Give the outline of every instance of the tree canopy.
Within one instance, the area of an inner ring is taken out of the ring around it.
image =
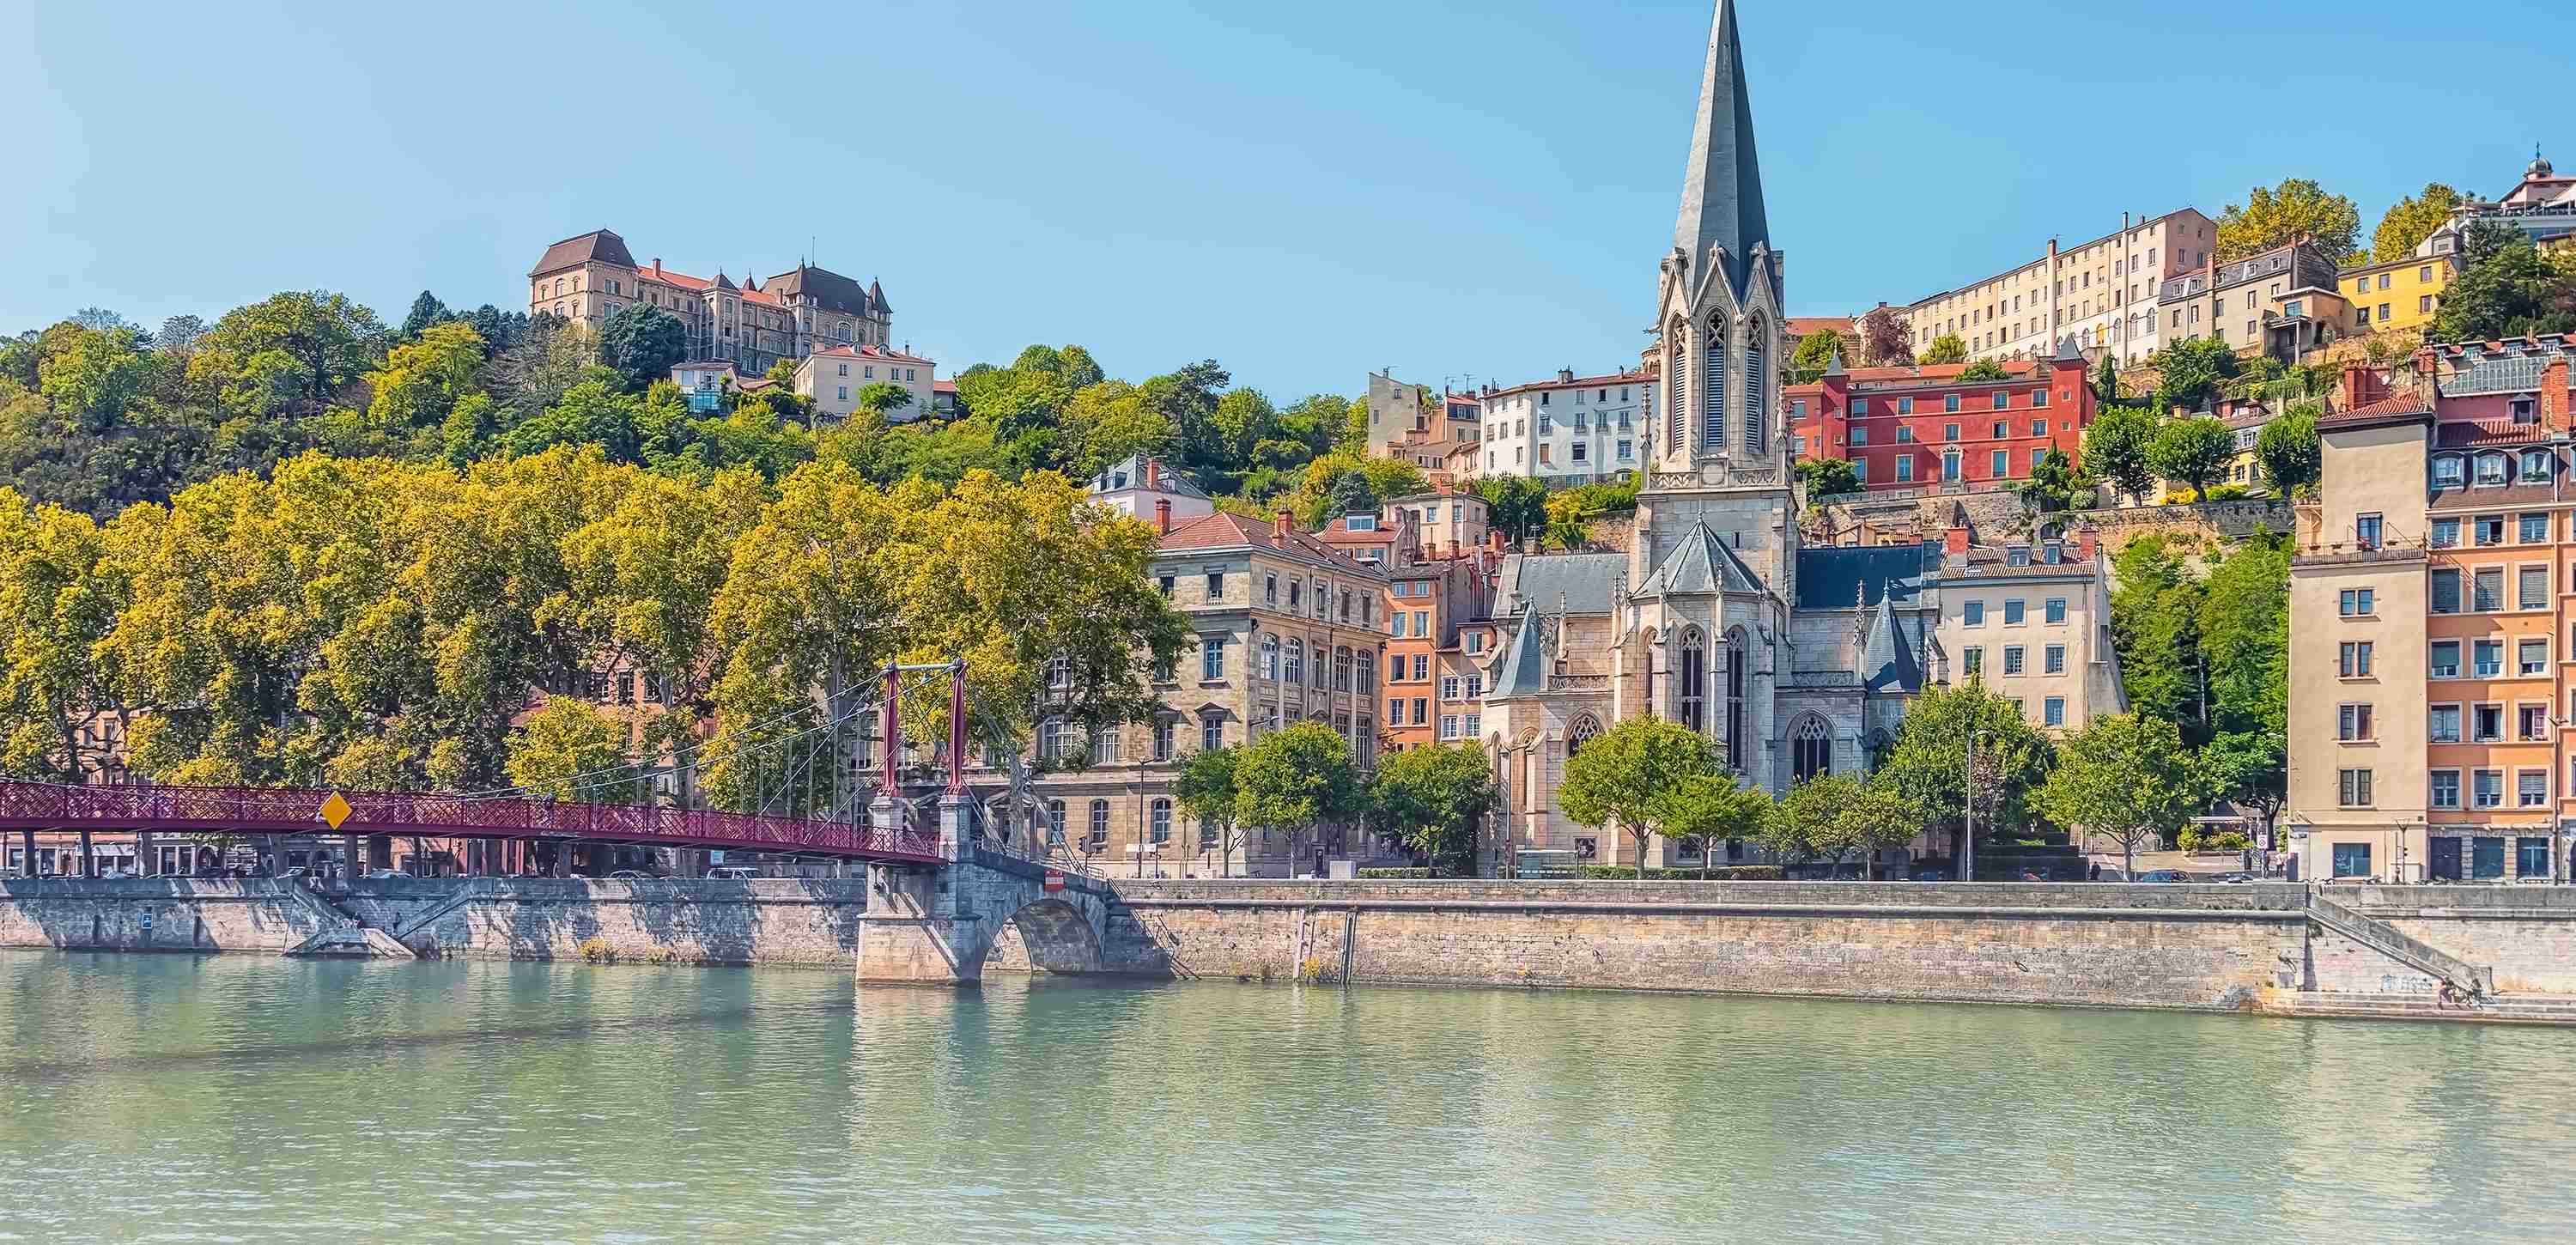
[[[2196,410],[2240,372],[2245,363],[2235,350],[2216,336],[2201,336],[2186,339],[2157,351],[2147,362],[2160,373],[2159,398],[2168,409]]]
[[[1861,345],[1859,364],[1867,366],[1903,365],[1914,361],[1910,325],[1905,317],[1889,306],[1882,303],[1860,317],[1855,326]]]
[[[1473,873],[1477,832],[1498,801],[1498,789],[1490,763],[1480,747],[1470,744],[1418,746],[1394,753],[1381,760],[1369,790],[1373,825],[1454,877]]]
[[[2144,408],[2131,406],[2103,407],[2084,436],[2082,451],[2082,474],[2107,481],[2130,499],[2142,498],[2153,486],[2155,471],[2149,460],[2149,447],[2156,433],[2156,418]]]
[[[2020,707],[1974,677],[1964,684],[1927,690],[1910,705],[1897,736],[1873,778],[1907,801],[1927,825],[1948,825],[1955,849],[1964,836],[1969,784],[1970,741],[1973,735],[1979,767],[1975,786],[1977,825],[1986,835],[2028,824],[2030,796],[2054,759],[2049,739],[2028,723]]]
[[[1567,759],[1556,799],[1571,820],[1590,827],[1615,827],[1631,836],[1641,863],[1655,833],[1684,838],[1706,823],[1714,792],[1705,784],[1726,781],[1713,743],[1699,732],[1661,718],[1641,717],[1622,722],[1586,741]]]
[[[2285,413],[2264,425],[2255,449],[2265,479],[2283,496],[2315,486],[2321,477],[2321,451],[2317,422],[2323,404],[2310,400],[2291,405]]]
[[[2244,258],[2305,236],[2329,259],[2341,264],[2356,253],[2359,224],[2358,210],[2350,198],[2329,193],[2312,178],[2287,178],[2276,187],[2253,187],[2245,204],[2227,204],[2217,223],[2217,258],[2223,261]]]
[[[1965,362],[1968,357],[1968,348],[1965,339],[1954,333],[1944,333],[1934,338],[1916,360],[1923,365],[1939,365]]]
[[[1367,800],[1347,741],[1328,725],[1307,721],[1268,733],[1243,749],[1235,767],[1238,823],[1282,833],[1292,862],[1301,857],[1303,837],[1322,827],[1356,817],[1367,810]]]
[[[2049,819],[2074,831],[2108,837],[2122,848],[2127,875],[2135,876],[2135,851],[2181,831],[2207,804],[2203,781],[2172,722],[2131,714],[2104,716],[2066,737],[2059,746],[2057,763],[2037,791],[2035,803]]]
[[[2464,198],[2459,191],[2445,184],[2432,181],[2415,195],[2390,205],[2374,232],[2370,256],[2373,262],[2383,263],[2406,258],[2437,229],[2447,221],[2451,212]]]
[[[1784,384],[1810,384],[1823,375],[1837,353],[1847,353],[1842,335],[1831,329],[1820,329],[1801,338],[1795,348],[1791,366],[1783,376]]]
[[[2576,259],[2564,253],[2543,256],[2522,230],[2491,219],[2473,222],[2463,237],[2463,269],[2443,291],[2428,337],[2443,342],[2498,340],[2526,335],[2576,331]]]
[[[2209,487],[2223,478],[2235,451],[2234,436],[2223,421],[2210,417],[2173,418],[2158,429],[2148,445],[2148,462],[2157,474],[2172,482],[2186,485],[2192,489],[2195,502],[2205,500]]]

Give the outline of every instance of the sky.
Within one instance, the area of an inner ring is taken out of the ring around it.
[[[285,289],[336,288],[396,322],[424,287],[453,305],[523,308],[524,274],[549,242],[602,226],[682,272],[772,275],[804,258],[885,288],[897,339],[950,373],[1037,342],[1086,345],[1111,375],[1136,380],[1207,357],[1284,403],[1317,391],[1357,395],[1375,368],[1438,386],[1631,366],[1653,313],[1656,261],[1669,245],[1712,6],[1709,0],[1016,3],[683,4],[96,4],[1,0],[0,333],[38,327],[95,304],[149,326],[180,312],[207,317]],[[2576,5],[2490,0],[2465,24],[2383,0],[2172,0],[2156,5],[1741,1],[1739,12],[1770,220],[1793,314],[1842,314],[1922,298],[2119,228],[2121,212],[2219,211],[2285,176],[2311,176],[2359,203],[2364,239],[2388,204],[2433,180],[2492,197],[2517,180],[2535,144],[2576,165],[2564,85]]]

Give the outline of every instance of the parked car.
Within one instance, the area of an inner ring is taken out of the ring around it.
[[[1938,870],[1928,869],[1916,870],[1909,880],[1921,882],[1934,882],[1948,880],[1947,875]]]
[[[710,879],[721,880],[751,880],[759,877],[758,870],[749,866],[717,866],[709,869],[705,876]]]
[[[2158,869],[2140,872],[2137,881],[2148,883],[2186,883],[2191,881],[2190,877],[2181,870],[2171,869]]]
[[[371,870],[362,875],[363,879],[373,881],[396,879],[410,876],[397,870],[386,868]]]

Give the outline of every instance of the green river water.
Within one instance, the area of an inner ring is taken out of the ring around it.
[[[0,1241],[610,1241],[1811,1242],[2528,1241],[2572,1239],[2566,1169],[2576,1149],[2576,1034],[2554,1030],[2033,1009],[1608,994],[995,980],[979,991],[864,988],[835,972],[482,963],[316,963],[269,958],[0,952]]]

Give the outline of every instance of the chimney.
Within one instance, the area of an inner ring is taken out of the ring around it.
[[[1173,527],[1172,502],[1167,498],[1159,498],[1155,503],[1156,527],[1161,534],[1169,534]]]
[[[1274,537],[1284,543],[1291,532],[1294,520],[1293,512],[1289,509],[1283,508],[1276,512],[1274,524]]]
[[[657,279],[662,276],[662,261],[659,257],[655,257],[652,262],[653,273]]]
[[[2098,549],[2098,536],[2095,530],[2088,527],[2079,532],[2077,547],[2079,561],[2089,563],[2095,559]]]
[[[1955,523],[1946,529],[1944,539],[1945,562],[1952,567],[1965,566],[1970,546],[1970,529],[1962,524]]]
[[[1145,487],[1150,489],[1158,487],[1159,475],[1159,461],[1149,456],[1143,461],[1143,480]],[[1164,508],[1168,509],[1167,502]]]
[[[2568,355],[2562,352],[2552,357],[2544,364],[2541,375],[2538,403],[2542,426],[2554,435],[2567,435],[2570,431],[2570,363]]]
[[[1504,535],[1499,528],[1492,528],[1488,534],[1489,550],[1494,553],[1499,554],[1505,550]]]
[[[2367,404],[2376,399],[2371,395],[2372,381],[2370,365],[2363,359],[2353,359],[2346,362],[2343,371],[2343,409],[2350,410]]]

